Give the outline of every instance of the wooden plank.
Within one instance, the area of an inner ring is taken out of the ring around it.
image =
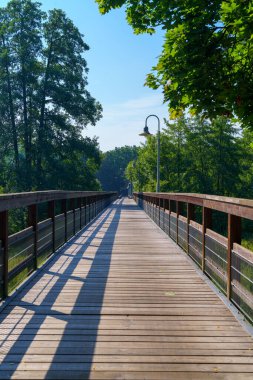
[[[126,199],[117,201],[100,215],[89,227],[80,234],[33,279],[5,308],[0,315],[1,328],[0,339],[0,378],[31,379],[93,379],[214,380],[250,380],[253,375],[253,339],[240,325],[220,299],[199,276],[174,242],[165,236],[131,200]]]

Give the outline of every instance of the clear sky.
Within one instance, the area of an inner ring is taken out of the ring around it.
[[[105,151],[117,146],[130,145],[138,145],[144,139],[138,136],[144,126],[145,118],[148,114],[155,113],[162,119],[168,116],[167,106],[162,104],[162,96],[161,92],[144,87],[145,77],[155,63],[160,52],[163,41],[162,31],[153,36],[147,35],[134,35],[132,30],[125,20],[125,14],[123,10],[116,10],[104,16],[100,15],[95,0],[41,0],[42,6],[45,11],[54,8],[60,8],[64,10],[85,37],[85,41],[91,47],[86,57],[90,71],[88,76],[90,93],[103,105],[103,118],[95,127],[90,126],[84,131],[84,135],[93,136],[98,136],[101,149]],[[154,120],[150,119],[149,126],[151,132],[155,132],[158,123]],[[0,0],[0,5],[4,6],[8,1]]]

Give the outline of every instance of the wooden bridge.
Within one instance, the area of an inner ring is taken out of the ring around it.
[[[211,380],[253,380],[253,341],[248,324],[248,331],[235,317],[189,257],[192,251],[191,237],[194,233],[186,222],[187,237],[182,239],[180,220],[185,221],[173,214],[172,208],[167,212],[167,205],[151,199],[151,195],[145,197],[136,195],[136,200],[162,228],[158,227],[132,199],[117,199],[106,208],[102,202],[104,197],[99,198],[100,206],[95,214],[100,214],[69,241],[38,270],[28,280],[17,292],[6,300],[0,314],[1,329],[0,336],[0,379],[88,379]],[[38,258],[43,246],[39,232],[42,228],[48,228],[48,224],[39,225],[34,208],[30,207],[30,230],[22,233],[23,242],[32,233],[34,254]],[[92,203],[80,203],[73,216],[72,224],[80,223],[79,229],[90,220]],[[1,220],[2,232],[1,236],[3,257],[20,238],[8,237],[5,224],[7,215],[2,211]],[[55,247],[60,229],[55,214],[51,212],[50,226]],[[11,266],[9,257],[9,269],[3,268],[3,289],[17,274]],[[64,235],[67,241],[68,222],[67,216],[70,211],[63,207],[65,212],[57,219],[64,219],[65,231]],[[187,243],[188,257],[176,243]],[[178,219],[173,233],[173,217]],[[197,222],[192,222],[192,228],[197,228]],[[82,222],[82,209],[86,219]],[[170,224],[165,223],[169,214]],[[30,256],[22,261],[27,263]],[[228,240],[232,242],[232,232]],[[248,308],[245,313],[250,318]],[[248,303],[251,310],[251,298]],[[165,232],[173,237],[174,242]],[[37,198],[33,203],[39,203]]]

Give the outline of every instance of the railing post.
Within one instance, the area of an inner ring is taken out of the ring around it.
[[[169,221],[168,232],[169,237],[170,235],[170,230],[171,220],[170,222],[171,214],[171,201],[169,198],[168,202],[168,206],[169,216]]]
[[[179,226],[178,219],[179,221],[179,216],[181,212],[182,207],[181,206],[181,202],[177,201],[176,202],[176,242],[178,245],[178,232],[179,228],[178,224]]]
[[[75,214],[75,198],[72,198],[70,202],[71,206],[70,207],[73,213],[73,235],[75,235],[76,229]]]
[[[28,206],[28,226],[32,226],[33,227],[34,237],[34,269],[36,270],[38,267],[38,206],[39,205],[36,204]]]
[[[89,223],[91,219],[91,199],[89,196],[88,200],[89,214]]]
[[[205,236],[207,228],[211,228],[212,226],[212,210],[203,206],[202,211],[202,271],[205,272]]]
[[[52,249],[54,253],[55,251],[55,201],[53,200],[48,202],[48,217],[51,218],[52,222]]]
[[[162,229],[165,230],[165,204],[166,202],[164,198],[163,199],[163,204],[162,202],[163,210],[163,218],[162,227],[163,225]]]
[[[81,230],[82,226],[82,221],[81,217],[82,211],[82,205],[81,198],[78,198],[78,202],[79,214],[79,230]]]
[[[233,244],[236,243],[241,244],[241,218],[237,216],[229,214],[228,215],[228,241],[227,262],[227,296],[229,300],[231,297],[231,274],[232,256]]]
[[[166,215],[166,210],[170,209],[169,208],[169,201],[166,199],[164,199],[164,219],[163,223],[164,227],[164,231],[168,234],[168,230],[166,222],[168,220],[169,223],[169,215]]]
[[[91,221],[93,219],[94,215],[94,199],[95,198],[91,197]]]
[[[193,204],[187,203],[187,254],[189,254],[189,238],[190,230],[189,232],[190,228],[190,221],[194,219],[194,217],[195,209]]]
[[[101,196],[98,196],[97,199],[97,206],[98,214],[101,210]]]
[[[67,203],[66,199],[62,199],[64,200],[61,200],[61,211],[64,215],[65,229],[65,242],[67,242]]]
[[[3,294],[3,298],[6,298],[8,295],[8,211],[4,211],[0,212],[0,239],[2,244],[3,258],[3,267],[2,276],[3,276],[2,280]]]
[[[159,196],[158,201],[158,216],[159,214],[158,222],[159,228],[160,226],[160,210],[161,212],[160,208],[161,204],[161,200]]]
[[[87,198],[85,197],[83,201],[84,209],[84,215],[85,217],[84,222],[85,227],[87,223],[87,218],[86,214],[87,210]]]

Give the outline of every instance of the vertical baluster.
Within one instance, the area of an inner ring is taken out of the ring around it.
[[[193,204],[187,203],[187,254],[189,254],[189,242],[190,226],[190,221],[193,220],[194,220],[195,208]]]
[[[36,270],[38,267],[38,206],[39,205],[36,204],[28,206],[28,226],[32,226],[33,227],[34,237],[34,269]]]
[[[170,237],[171,235],[171,230],[170,232],[171,228],[171,201],[169,198],[168,203],[169,218],[168,234]]]
[[[94,219],[94,215],[95,211],[94,205],[95,201],[94,203],[94,197],[92,197],[91,200],[91,219],[93,220]]]
[[[66,199],[62,199],[64,200],[61,200],[61,211],[64,215],[65,231],[65,243],[67,240],[67,203]]]
[[[166,199],[163,199],[163,229],[165,232],[165,221],[166,213],[165,215],[166,205]]]
[[[81,198],[79,198],[77,199],[79,211],[79,230],[81,230],[82,226],[82,220],[81,215],[82,217],[82,202]]]
[[[88,200],[88,204],[89,216],[89,221],[87,222],[90,222],[91,218],[91,199],[89,196]]]
[[[167,235],[168,233],[167,223],[168,221],[168,213],[167,215],[166,211],[168,208],[168,200],[166,199],[164,199],[164,230],[166,233]]]
[[[158,201],[158,225],[160,228],[160,214],[161,208],[160,210],[161,206],[161,200],[159,196]]]
[[[182,202],[176,201],[176,242],[178,245],[179,226],[179,218],[182,208],[182,204],[180,203]]]
[[[212,226],[212,210],[207,208],[203,206],[202,211],[202,271],[205,272],[205,236],[207,228],[211,228]]]
[[[87,198],[85,197],[83,201],[84,209],[85,220],[84,221],[85,227],[87,223],[87,214],[86,216],[87,208]]]
[[[3,271],[2,276],[3,276],[2,280],[3,294],[3,298],[6,298],[8,295],[8,211],[4,211],[0,212],[0,239],[2,244],[3,258]]]
[[[75,214],[75,200],[74,198],[70,200],[70,208],[72,212],[73,222],[73,235],[75,235],[76,229]]]
[[[51,218],[52,222],[52,249],[54,253],[55,251],[55,201],[53,200],[48,202],[48,217]]]
[[[227,262],[227,296],[229,300],[231,297],[231,274],[232,256],[233,244],[236,243],[241,244],[241,219],[240,217],[229,214],[228,215],[228,241]]]

